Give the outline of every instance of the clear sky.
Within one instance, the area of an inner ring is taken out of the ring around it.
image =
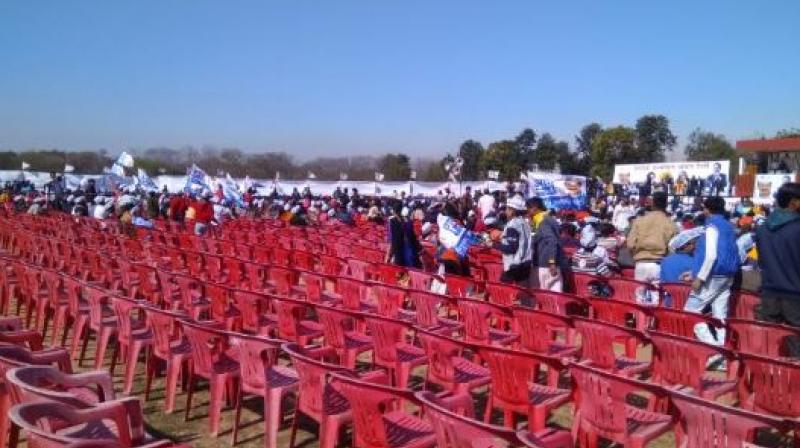
[[[486,142],[513,136],[525,126],[571,140],[581,126],[595,120],[606,126],[629,124],[646,112],[667,114],[682,146],[688,133],[697,126],[738,139],[800,125],[800,0],[642,1],[441,1],[389,0],[179,1],[66,1],[0,0],[0,148],[118,149],[194,145],[236,146],[248,151],[285,150],[301,159],[319,155],[367,154],[401,150],[415,156],[440,156],[470,137]]]

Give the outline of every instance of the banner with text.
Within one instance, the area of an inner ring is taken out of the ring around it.
[[[640,183],[645,183],[649,175],[653,175],[655,181],[664,182],[668,177],[675,181],[682,177],[688,179],[694,177],[705,180],[716,173],[726,176],[728,175],[730,166],[730,161],[726,160],[720,160],[716,161],[647,163],[643,164],[621,164],[615,165],[614,172],[613,183],[623,184]]]

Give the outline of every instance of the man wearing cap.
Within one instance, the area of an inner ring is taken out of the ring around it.
[[[684,230],[670,240],[669,247],[671,253],[662,259],[660,271],[660,281],[666,283],[674,283],[683,282],[691,273],[694,264],[693,255],[697,240],[705,231],[703,227],[698,227],[687,230]]]
[[[756,231],[756,242],[758,253],[758,261],[762,272],[762,284],[761,305],[758,318],[766,321],[783,323],[800,328],[800,183],[785,183],[779,189],[776,195],[777,206],[763,225],[759,226]],[[795,357],[800,356],[800,341],[793,337],[787,340],[789,355]]]
[[[527,207],[531,217],[531,225],[533,233],[532,240],[532,271],[531,285],[536,288],[558,292],[563,292],[563,280],[562,269],[566,260],[561,246],[559,225],[554,218],[549,215],[542,199],[538,197],[533,197],[527,200]]]
[[[505,283],[511,283],[526,286],[530,277],[532,252],[531,247],[531,230],[530,225],[526,218],[527,208],[524,200],[520,195],[516,195],[507,202],[506,213],[508,221],[504,229],[499,242],[488,241],[488,245],[497,249],[502,253],[503,271],[500,280]]]
[[[635,264],[634,276],[636,280],[650,283],[657,282],[660,278],[660,263],[667,254],[669,241],[678,233],[677,227],[666,213],[667,201],[667,195],[662,192],[655,192],[652,197],[652,210],[633,220],[626,243],[633,257]]]

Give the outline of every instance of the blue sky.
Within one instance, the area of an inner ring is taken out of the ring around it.
[[[236,146],[248,151],[284,150],[302,159],[320,155],[364,154],[403,151],[415,156],[440,156],[470,137],[485,143],[514,135],[525,126],[572,141],[581,126],[595,120],[604,125],[631,124],[643,113],[664,113],[682,141],[695,126],[722,133],[735,140],[800,124],[800,1],[540,1],[227,1],[8,1],[0,2],[0,150],[42,147],[116,150],[157,146]]]

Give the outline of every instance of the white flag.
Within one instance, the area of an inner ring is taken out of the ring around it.
[[[69,173],[74,172],[75,169],[74,166],[73,166],[69,164],[65,164],[64,171],[65,173]]]
[[[348,175],[349,174],[341,172],[339,178],[340,176],[340,180],[344,181],[348,180]]]
[[[409,176],[411,180],[416,180],[417,176],[417,172],[413,170],[411,171]]]
[[[308,179],[316,179],[316,176],[314,172],[308,171],[308,176],[307,174]]]
[[[379,182],[383,181],[385,176],[384,175],[383,173],[377,172],[375,174],[375,180]]]
[[[134,165],[134,161],[133,157],[129,154],[127,152],[123,151],[119,156],[116,162],[118,164],[124,167],[128,168],[132,168]]]
[[[498,180],[499,178],[499,171],[497,170],[489,170],[487,173],[487,177],[490,179],[494,180]]]
[[[21,169],[24,170],[28,169],[30,168],[30,164],[29,164],[24,161],[22,161],[21,164]]]

